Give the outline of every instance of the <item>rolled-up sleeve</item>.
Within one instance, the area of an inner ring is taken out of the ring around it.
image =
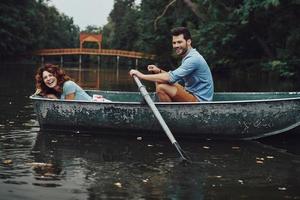
[[[194,71],[196,66],[193,61],[193,59],[188,57],[189,58],[184,59],[182,63],[176,70],[168,72],[170,77],[169,83],[173,84],[178,81],[189,75]]]
[[[169,78],[170,76],[169,83],[172,84],[173,84],[177,81],[173,72],[174,71],[170,71],[168,72],[169,74]]]

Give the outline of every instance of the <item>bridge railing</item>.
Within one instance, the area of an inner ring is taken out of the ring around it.
[[[154,59],[156,55],[150,54],[148,54],[140,52],[121,50],[107,49],[100,49],[80,48],[66,48],[64,49],[42,49],[34,52],[35,55],[45,56],[50,55],[102,55],[119,56],[133,58],[137,58]]]

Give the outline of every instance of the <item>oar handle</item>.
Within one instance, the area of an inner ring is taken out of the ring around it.
[[[140,80],[139,79],[136,75],[133,75],[134,81],[135,81],[137,85],[139,90],[142,88],[140,87],[144,87]]]

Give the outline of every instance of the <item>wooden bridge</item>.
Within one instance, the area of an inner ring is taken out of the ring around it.
[[[60,56],[61,64],[62,67],[63,65],[63,60],[65,55],[78,55],[79,57],[79,63],[81,67],[82,59],[82,55],[96,55],[98,58],[98,65],[100,62],[100,57],[101,55],[110,56],[116,56],[117,58],[117,65],[118,67],[120,57],[135,58],[136,60],[136,67],[138,64],[138,59],[147,59],[154,60],[156,55],[139,52],[131,51],[120,50],[108,49],[102,49],[101,46],[102,38],[102,34],[80,33],[80,48],[74,48],[52,49],[43,49],[33,52],[34,55],[41,56],[42,62],[43,64],[44,62],[44,57],[47,56]],[[98,49],[87,48],[83,48],[83,44],[86,42],[93,42],[98,44]]]
[[[143,53],[141,52],[129,51],[121,50],[105,49],[101,49],[81,48],[67,48],[65,49],[42,49],[34,52],[35,55],[44,56],[51,56],[58,55],[56,56],[71,55],[95,55],[99,56],[103,55],[110,56],[116,56],[140,59],[149,59],[154,60],[156,55]]]

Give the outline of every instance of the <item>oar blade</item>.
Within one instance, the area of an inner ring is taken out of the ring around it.
[[[176,149],[179,153],[181,157],[181,163],[186,164],[190,163],[192,162],[189,156],[188,157],[186,153],[185,153],[177,142],[174,142],[173,144],[176,148]]]

